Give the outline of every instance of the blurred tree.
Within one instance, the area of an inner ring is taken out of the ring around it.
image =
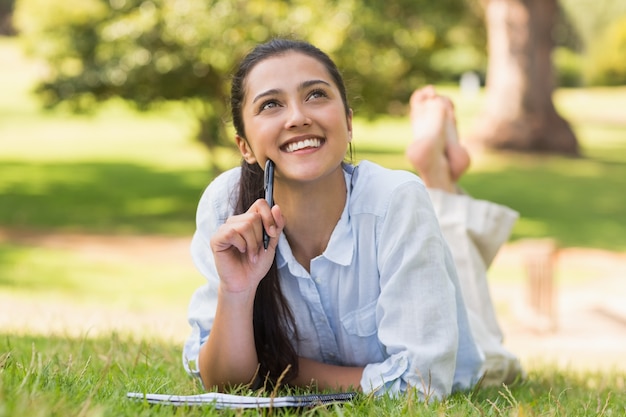
[[[329,0],[217,0],[198,1],[178,0],[67,0],[56,2],[45,0],[17,0],[15,20],[33,53],[48,62],[49,72],[37,90],[47,107],[66,104],[77,110],[88,110],[98,103],[112,97],[121,97],[144,109],[164,101],[177,100],[187,103],[198,114],[198,138],[210,149],[225,142],[226,134],[223,120],[226,116],[230,73],[238,60],[256,44],[275,36],[289,36],[308,40],[330,54],[344,72],[357,114],[368,116],[391,112],[400,113],[412,90],[427,81],[436,83],[438,74],[430,65],[432,55],[465,41],[471,50],[471,31],[473,22],[467,20],[467,6],[464,0],[389,0],[385,1]]]
[[[382,114],[400,115],[406,113],[406,105],[410,95],[416,87],[429,83],[458,78],[462,72],[469,70],[481,71],[486,63],[485,54],[481,47],[480,31],[476,32],[476,18],[464,0],[440,0],[436,2],[428,0],[370,0],[353,3],[351,13],[354,17],[343,33],[329,44],[321,44],[323,49],[330,51],[342,71],[351,91],[356,95],[353,100],[358,114],[372,117]],[[437,55],[444,55],[440,65],[434,65]],[[476,58],[470,62],[466,59],[468,54]],[[447,71],[446,65],[453,69]]]
[[[483,145],[489,148],[528,151],[550,152],[574,155],[579,153],[578,142],[568,122],[557,113],[552,100],[555,78],[553,74],[551,55],[553,47],[552,31],[554,27],[558,10],[557,0],[484,0],[488,35],[488,53],[489,59],[486,91],[487,101],[484,113],[477,123],[476,129],[469,137],[469,141]]]

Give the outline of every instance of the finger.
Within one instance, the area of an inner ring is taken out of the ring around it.
[[[270,246],[274,249],[277,247],[279,238],[284,228],[285,224],[284,217],[283,219],[282,213],[279,206],[276,205],[271,208],[271,213],[274,220],[274,227],[272,230],[273,234],[270,234]]]
[[[242,236],[245,240],[246,248],[250,262],[256,263],[260,249],[262,246],[262,242],[263,228],[261,215],[255,211],[249,212],[244,215],[245,221],[241,228]]]
[[[226,223],[237,233],[242,240],[238,240],[237,243],[243,245],[238,247],[242,252],[246,252],[250,254],[252,261],[252,256],[258,251],[259,245],[262,239],[262,222],[261,215],[256,210],[256,208],[251,207],[246,213],[229,218]]]
[[[265,199],[258,199],[250,208],[248,211],[250,213],[254,213],[260,216],[261,229],[260,230],[263,240],[264,236],[265,231],[270,238],[275,237],[278,235],[277,231],[276,220],[275,220],[270,207]]]
[[[260,201],[260,209],[259,213],[262,219],[263,229],[270,237],[270,238],[278,236],[277,227],[277,222],[274,216],[274,209],[270,207],[264,199]],[[278,208],[278,214],[280,211]]]
[[[227,223],[221,226],[211,239],[211,247],[214,252],[221,252],[233,249],[234,248],[241,253],[245,253],[247,249],[246,241],[237,228],[236,223]]]

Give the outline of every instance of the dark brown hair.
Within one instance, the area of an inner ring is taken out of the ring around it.
[[[266,275],[261,281],[256,291],[253,312],[253,321],[256,352],[260,363],[259,376],[275,384],[283,374],[282,382],[289,383],[298,373],[298,355],[291,340],[297,341],[298,334],[295,320],[281,289],[275,260]],[[231,92],[231,108],[233,125],[237,134],[245,140],[246,136],[242,113],[242,107],[245,99],[246,81],[251,70],[259,63],[269,58],[282,55],[292,51],[304,54],[313,58],[323,64],[339,90],[347,116],[350,112],[346,94],[346,89],[340,72],[329,56],[314,46],[306,42],[286,39],[275,39],[255,47],[241,62],[232,79]],[[242,158],[241,165],[241,176],[239,188],[239,196],[236,208],[236,214],[245,213],[258,198],[263,198],[263,171],[257,163],[249,164]]]

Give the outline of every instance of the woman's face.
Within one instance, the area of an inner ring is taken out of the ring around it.
[[[245,85],[245,97],[242,108],[242,115],[247,139],[237,137],[237,143],[247,163],[259,163],[262,167],[268,158],[274,160],[277,176],[286,181],[313,181],[339,170],[352,136],[352,116],[346,114],[339,90],[323,64],[310,56],[294,51],[260,61],[249,73]]]

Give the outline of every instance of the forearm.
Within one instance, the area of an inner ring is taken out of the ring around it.
[[[297,386],[304,387],[314,386],[321,390],[336,390],[340,391],[355,390],[360,390],[360,383],[364,368],[360,367],[352,367],[331,365],[300,357],[299,360],[299,373],[292,383]]]
[[[253,324],[253,313],[254,291],[249,294],[239,294],[235,297],[220,294],[218,301],[216,313],[209,337],[205,344],[201,348],[199,361],[201,377],[205,388],[209,390],[215,387],[222,391],[225,387],[251,382],[258,367],[258,360],[255,347]]]

